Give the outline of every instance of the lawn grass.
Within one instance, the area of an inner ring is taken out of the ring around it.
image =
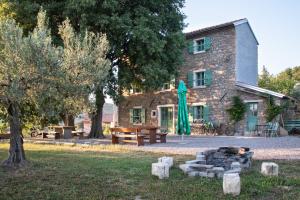
[[[142,199],[178,199],[182,200],[189,199],[232,199],[232,197],[223,195],[222,188],[222,180],[196,177],[197,178],[190,178],[183,174],[178,168],[178,164],[192,158],[191,156],[173,155],[175,159],[175,167],[170,170],[170,178],[166,180],[159,180],[155,177],[151,175],[151,163],[156,161],[162,154],[128,151],[117,146],[99,147],[88,147],[49,145],[26,144],[25,148],[30,165],[24,169],[13,171],[9,171],[0,167],[0,199],[115,199],[134,199],[138,196]],[[260,175],[259,170],[261,161],[255,161],[251,170],[241,175],[242,187],[241,195],[234,199],[299,199],[300,195],[300,161],[276,161],[280,167],[280,176],[271,178]],[[7,144],[0,144],[0,160],[4,160],[7,156],[8,143]]]

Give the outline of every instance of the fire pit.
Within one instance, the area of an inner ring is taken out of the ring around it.
[[[224,173],[239,173],[243,170],[250,168],[252,160],[253,153],[250,148],[244,147],[238,147],[240,148],[232,147],[219,147],[221,148],[206,151],[202,152],[197,152],[196,156],[196,160],[186,161],[185,164],[180,165],[180,169],[181,169],[190,176],[216,177],[221,178],[223,177]]]

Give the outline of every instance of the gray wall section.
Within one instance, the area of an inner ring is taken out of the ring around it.
[[[250,27],[248,23],[244,23],[236,26],[236,79],[237,81],[246,83],[252,85],[257,86],[258,82],[258,45],[254,35],[253,34]]]

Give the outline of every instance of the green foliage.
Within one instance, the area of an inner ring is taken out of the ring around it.
[[[0,134],[6,133],[4,132],[6,131],[8,127],[8,123],[4,121],[0,120]]]
[[[262,72],[259,77],[259,81],[258,85],[263,88],[282,93],[288,95],[292,95],[294,86],[298,82],[300,82],[300,67],[289,68],[285,70],[277,75],[271,75],[264,66]]]
[[[300,100],[300,82],[296,84],[295,85],[293,89],[292,94],[291,93],[292,97],[293,97],[299,100]]]
[[[232,99],[232,103],[230,108],[226,110],[228,112],[231,122],[232,120],[235,124],[236,123],[242,120],[244,117],[246,110],[246,106],[242,99],[238,96],[233,96]]]
[[[184,16],[180,9],[183,7],[184,0],[155,0],[151,1],[145,0],[136,1],[126,0],[119,1],[119,0],[102,1],[92,0],[57,0],[53,1],[33,0],[24,0],[22,1],[12,0],[9,12],[14,13],[14,17],[28,33],[35,27],[35,17],[41,5],[49,14],[49,24],[51,28],[55,44],[61,44],[62,40],[60,39],[57,24],[61,24],[64,19],[68,17],[76,32],[84,32],[86,29],[95,32],[105,33],[110,44],[110,49],[107,56],[112,62],[107,83],[106,91],[116,99],[124,89],[130,89],[133,84],[145,89],[155,89],[162,86],[162,84],[170,80],[171,75],[176,75],[177,69],[182,63],[182,51],[185,45],[182,30],[184,26],[183,20]],[[116,75],[118,70],[118,78]]]
[[[103,133],[105,135],[109,135],[111,133],[110,130],[110,125],[108,124],[104,124],[104,128]]]
[[[70,113],[75,114],[82,110],[83,105],[88,104],[88,96],[98,87],[104,85],[104,80],[106,79],[110,63],[106,58],[106,54],[108,49],[108,43],[105,35],[94,34],[87,31],[82,34],[76,34],[68,20],[63,23],[60,27],[60,34],[65,48],[53,46],[50,29],[48,27],[48,21],[46,16],[46,12],[42,11],[38,13],[36,28],[26,36],[23,33],[22,28],[18,26],[14,20],[10,19],[5,19],[0,22],[0,107],[0,115],[11,114],[6,112],[11,104],[19,108],[23,124],[23,128],[28,123],[38,124],[38,122],[45,122],[41,124],[46,124],[57,120],[60,113],[66,110]]]
[[[267,104],[266,113],[266,120],[267,122],[271,122],[274,119],[280,114],[282,113],[285,107],[286,106],[276,105],[274,100],[272,96],[271,97],[270,95],[269,100]]]
[[[26,110],[27,102],[36,102],[33,100],[43,97],[50,92],[48,88],[52,86],[53,79],[56,75],[54,70],[58,65],[58,51],[51,43],[51,38],[50,31],[47,27],[45,19],[45,12],[40,12],[38,19],[38,26],[28,36],[24,36],[22,29],[18,26],[14,20],[9,19],[1,20],[0,23],[0,86],[1,84],[0,93],[0,104],[7,109],[11,105],[15,105],[19,107],[21,111]],[[42,107],[43,104],[33,106]]]

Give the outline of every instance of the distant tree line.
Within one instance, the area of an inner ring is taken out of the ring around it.
[[[285,70],[276,75],[273,75],[269,73],[265,66],[264,66],[260,75],[259,74],[259,79],[258,86],[267,89],[287,95],[300,99],[300,84],[299,86],[300,80],[300,66],[297,66],[292,68],[288,68]]]

